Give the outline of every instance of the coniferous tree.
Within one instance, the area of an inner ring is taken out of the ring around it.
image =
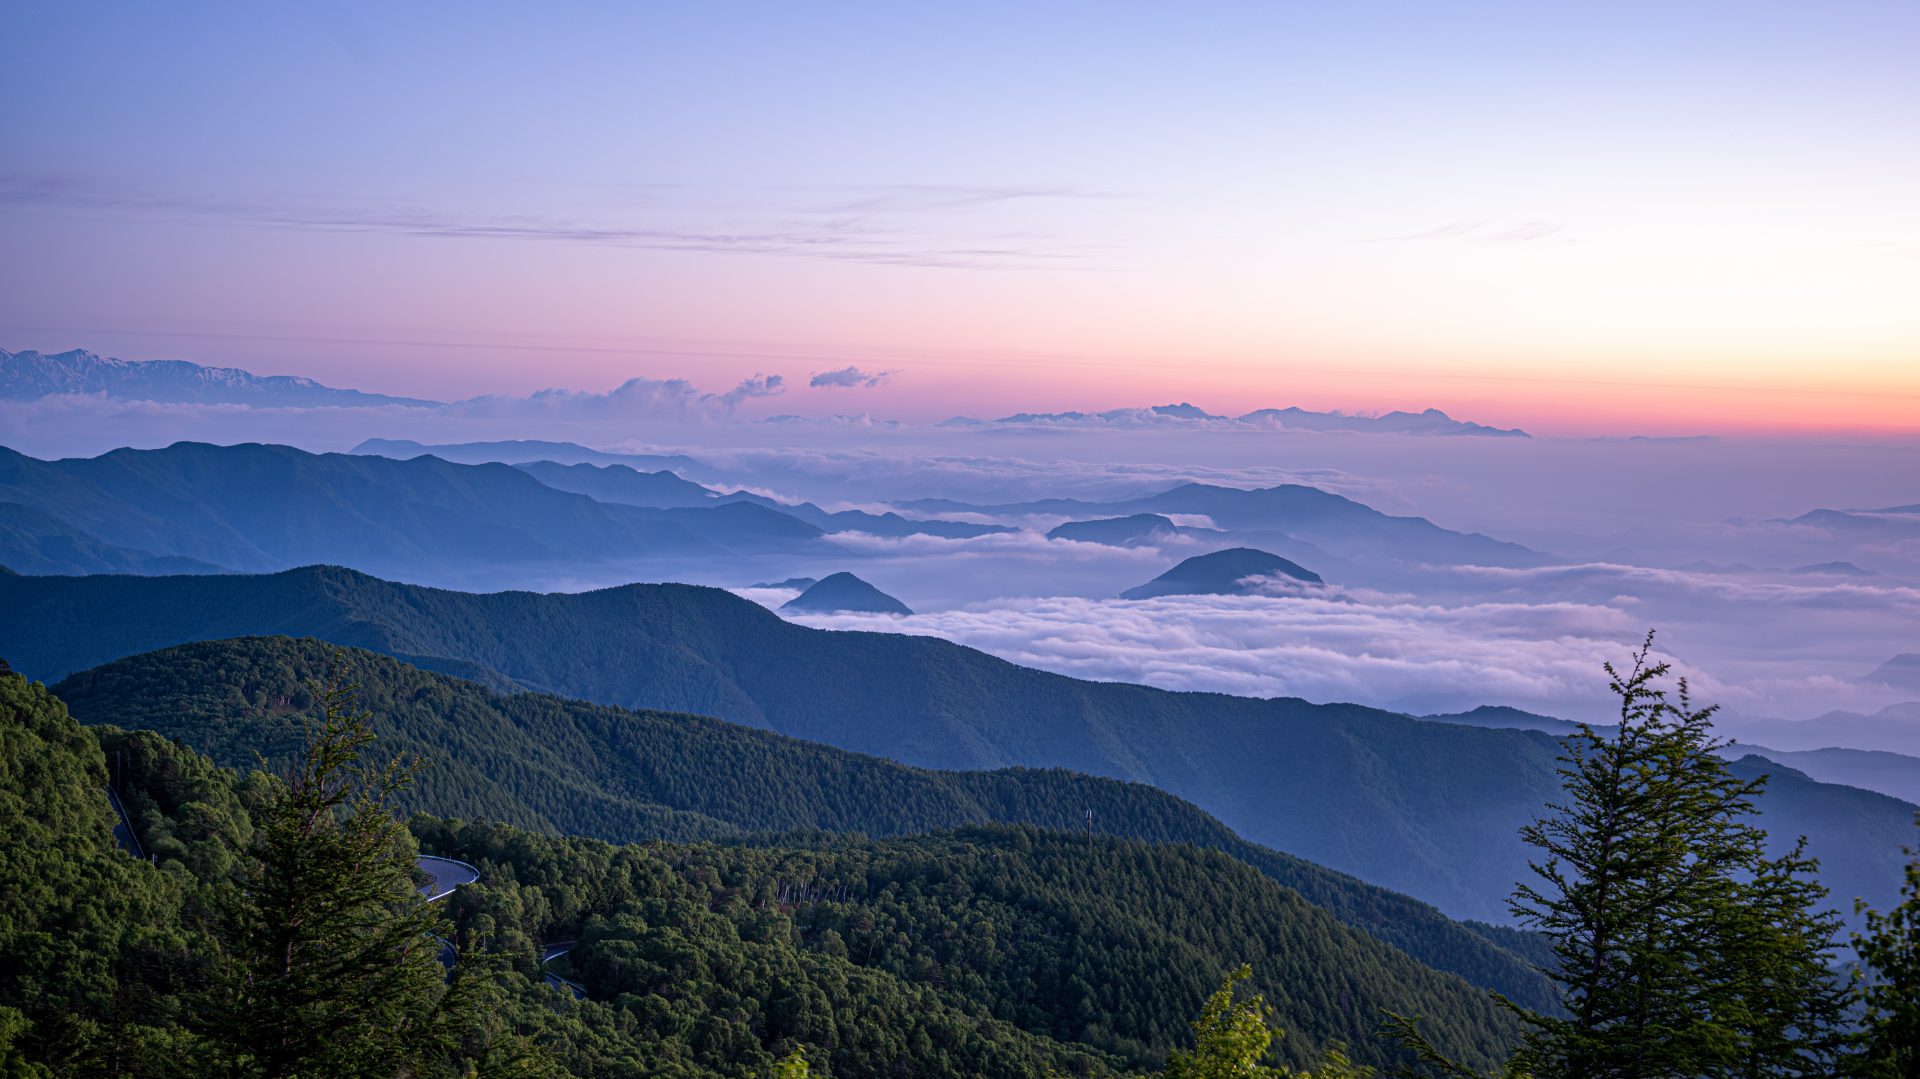
[[[1651,662],[1651,633],[1626,673],[1604,666],[1620,703],[1619,726],[1606,735],[1585,724],[1566,739],[1560,772],[1566,797],[1521,833],[1543,856],[1532,865],[1538,880],[1517,886],[1511,905],[1517,920],[1549,938],[1554,959],[1545,971],[1561,990],[1565,1014],[1544,1014],[1510,1005],[1527,1025],[1526,1037],[1500,1076],[1564,1079],[1693,1079],[1697,1077],[1830,1076],[1841,1062],[1848,993],[1829,967],[1840,925],[1802,840],[1782,857],[1765,854],[1766,833],[1750,820],[1766,781],[1733,777],[1710,730],[1714,708],[1694,708],[1685,678],[1671,703],[1660,685],[1670,665]],[[1412,1019],[1393,1015],[1386,1032],[1414,1051],[1422,1069],[1464,1079],[1476,1074],[1437,1052]]]
[[[1920,1074],[1920,848],[1908,848],[1900,902],[1888,911],[1877,913],[1858,901],[1855,910],[1865,914],[1865,933],[1855,933],[1852,941],[1866,979],[1861,995],[1864,1011],[1859,1049],[1852,1072],[1868,1079],[1904,1079]]]
[[[1739,899],[1721,912],[1723,958],[1720,965],[1722,1016],[1743,1049],[1741,1059],[1722,1063],[1716,1074],[1761,1077],[1829,1076],[1845,1050],[1851,987],[1831,965],[1844,921],[1838,911],[1825,907],[1829,890],[1818,881],[1818,862],[1805,854],[1805,838],[1779,858],[1758,858],[1741,882]]]
[[[1778,859],[1764,854],[1765,833],[1750,820],[1765,779],[1742,781],[1731,774],[1710,731],[1713,708],[1694,708],[1684,678],[1673,702],[1659,686],[1670,665],[1650,662],[1651,634],[1625,675],[1607,664],[1612,690],[1620,699],[1619,726],[1607,736],[1585,726],[1567,739],[1562,771],[1567,799],[1522,832],[1543,857],[1532,865],[1539,880],[1519,885],[1511,905],[1518,920],[1552,939],[1555,962],[1548,974],[1563,988],[1566,1016],[1523,1013],[1529,1029],[1516,1062],[1536,1075],[1599,1079],[1648,1077],[1829,1075],[1835,1065],[1842,994],[1825,967],[1839,927],[1835,916],[1815,912],[1826,895],[1801,847]]]
[[[331,678],[321,698],[322,714],[300,759],[284,774],[282,787],[259,815],[244,888],[224,903],[220,981],[209,1030],[229,1074],[285,1077],[428,1075],[444,1072],[482,1021],[488,983],[472,972],[457,969],[451,978],[441,959],[451,929],[439,905],[426,902],[414,884],[414,848],[408,831],[388,812],[387,799],[410,780],[411,767],[397,760],[380,766],[361,759],[372,738],[367,715],[354,707],[352,689]]]

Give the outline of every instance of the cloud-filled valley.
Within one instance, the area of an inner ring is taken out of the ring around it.
[[[503,436],[597,447],[583,459],[671,468],[717,492],[745,492],[775,506],[813,503],[815,514],[896,515],[884,535],[856,520],[834,524],[814,541],[702,552],[682,542],[621,561],[433,569],[426,577],[465,586],[594,588],[632,579],[678,579],[727,587],[853,568],[921,612],[906,619],[806,614],[809,623],[940,635],[1019,662],[1077,675],[1188,689],[1356,702],[1438,712],[1493,703],[1585,717],[1602,697],[1598,669],[1650,628],[1710,697],[1744,714],[1809,715],[1832,708],[1877,709],[1893,691],[1863,676],[1896,654],[1920,649],[1920,514],[1913,513],[1916,447],[1898,442],[1821,446],[1822,470],[1797,467],[1805,447],[1763,442],[1440,437],[1303,417],[1222,417],[1188,405],[1094,413],[1018,414],[995,421],[921,426],[848,417],[754,419],[748,408],[792,392],[833,394],[883,385],[895,370],[850,364],[816,370],[799,385],[778,374],[759,374],[721,391],[681,378],[634,377],[606,392],[562,390],[441,402],[370,402],[302,380],[258,382],[242,371],[104,364],[78,354],[0,403],[0,443],[48,456],[185,439],[273,442],[344,451],[366,436],[473,445],[452,460],[489,460],[488,443]],[[1113,599],[1185,558],[1234,545],[1268,549],[1328,578],[1325,590],[1292,588],[1291,594]],[[1186,483],[1229,494],[1312,487],[1386,516],[1314,524],[1285,508],[1159,498]],[[1164,522],[1136,539],[1094,542],[1060,525],[1145,512]],[[111,381],[136,375],[183,400],[126,400]],[[517,463],[554,450],[504,442],[497,458]],[[323,405],[274,403],[292,391],[337,395]],[[1451,419],[1398,412],[1401,427]],[[954,532],[953,523],[987,526],[985,535]]]
[[[1080,677],[1140,682],[1165,688],[1354,702],[1426,714],[1497,704],[1599,722],[1609,705],[1600,663],[1620,659],[1647,630],[1658,628],[1660,649],[1691,677],[1700,696],[1738,714],[1807,717],[1833,709],[1871,710],[1902,698],[1897,691],[1867,683],[1866,676],[1920,620],[1920,588],[1796,585],[1770,580],[1727,581],[1700,574],[1647,573],[1627,567],[1576,567],[1592,587],[1563,591],[1546,574],[1536,588],[1508,587],[1479,599],[1435,599],[1348,589],[1341,597],[1181,596],[1134,601],[1078,596],[1029,596],[970,603],[902,618],[854,614],[793,616],[809,626],[939,635],[1010,660]],[[1136,554],[1143,580],[1165,564]],[[770,603],[786,595],[748,593]]]

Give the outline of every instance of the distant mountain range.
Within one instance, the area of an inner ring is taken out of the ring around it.
[[[1347,498],[1309,486],[1292,484],[1252,490],[1189,482],[1152,495],[1109,503],[1060,498],[1008,504],[977,504],[941,498],[923,498],[896,503],[897,512],[827,511],[810,503],[783,503],[744,491],[724,494],[711,485],[716,501],[752,501],[799,518],[827,532],[857,531],[879,536],[928,535],[958,539],[1016,530],[1008,526],[940,518],[964,515],[1015,518],[1045,516],[1074,518],[1050,530],[1047,537],[1115,546],[1153,545],[1172,537],[1236,542],[1272,551],[1295,562],[1346,575],[1357,565],[1375,568],[1462,564],[1523,567],[1551,564],[1555,558],[1515,543],[1442,528],[1423,518],[1392,516]],[[709,473],[705,465],[687,459],[614,454],[562,442],[495,442],[437,446],[371,439],[353,451],[411,458],[428,452],[452,461],[520,463],[554,486],[606,500],[645,505],[662,496],[656,483],[621,473],[622,466],[642,475],[668,467],[682,478]],[[1175,522],[1170,515],[1206,519],[1212,526]],[[599,465],[599,470],[554,468],[551,463]],[[678,488],[688,498],[700,497],[689,488]]]
[[[1836,784],[1877,792],[1920,805],[1920,756],[1879,749],[1846,748],[1823,744],[1821,748],[1781,749],[1750,742],[1755,728],[1771,731],[1775,737],[1786,736],[1795,744],[1873,736],[1870,725],[1897,739],[1903,735],[1911,742],[1920,736],[1920,704],[1890,708],[1884,722],[1837,712],[1825,718],[1834,727],[1824,727],[1821,720],[1799,722],[1773,721],[1723,723],[1722,732],[1741,736],[1722,753],[1731,759],[1754,755],[1788,766],[1821,783]],[[1435,721],[1566,734],[1579,728],[1577,723],[1505,707],[1484,706],[1467,713],[1422,717]]]
[[[830,513],[811,504],[789,505],[745,492],[723,495],[666,471],[642,472],[622,464],[460,464],[427,453],[400,458],[377,455],[315,454],[285,446],[178,443],[160,450],[117,450],[97,457],[43,461],[0,447],[0,563],[22,573],[160,573],[276,570],[302,564],[337,563],[385,574],[444,580],[484,574],[491,568],[575,570],[583,566],[658,559],[804,551],[829,532],[968,537],[1012,530],[1005,527],[849,511]]]
[[[48,355],[35,351],[8,352],[0,349],[0,400],[32,400],[59,395],[102,395],[110,398],[175,403],[240,404],[258,407],[393,406],[438,407],[440,402],[332,388],[302,376],[260,376],[235,368],[208,367],[180,360],[130,361],[102,357],[80,349]]]
[[[773,589],[798,591],[803,592],[817,583],[817,579],[810,577],[795,577],[776,582],[760,582],[745,586],[754,589]]]
[[[465,593],[394,584],[342,569],[310,568],[267,576],[131,577],[0,576],[0,654],[29,676],[49,681],[121,657],[189,641],[257,634],[310,636],[380,652],[486,684],[556,692],[609,704],[705,714],[911,764],[938,768],[1056,767],[1147,783],[1194,802],[1249,839],[1437,904],[1455,916],[1505,920],[1504,895],[1528,870],[1517,830],[1557,794],[1556,740],[1547,734],[1430,722],[1359,706],[1257,699],[1080,680],[1021,667],[933,637],[808,629],[723,590],[676,585],[635,585],[581,594]],[[1737,775],[1772,772],[1765,821],[1781,841],[1805,833],[1842,907],[1858,894],[1884,906],[1895,889],[1915,807],[1883,795],[1817,782],[1792,769],[1750,757],[1734,764]]]
[[[1810,719],[1796,720],[1735,717],[1721,723],[1725,733],[1742,741],[1789,751],[1814,750],[1842,745],[1920,757],[1920,701],[1911,701],[1888,706],[1872,714],[1836,710]]]
[[[549,486],[588,495],[602,501],[644,506],[715,506],[738,502],[757,505],[802,520],[828,533],[857,532],[880,536],[930,535],[947,538],[966,538],[1016,531],[1004,526],[941,520],[912,520],[895,513],[876,514],[855,510],[829,512],[810,502],[788,503],[742,490],[726,494],[683,480],[671,472],[642,472],[623,464],[578,463],[567,467],[547,460],[516,465]]]
[[[284,375],[262,376],[237,368],[206,366],[182,360],[126,361],[76,349],[48,355],[37,351],[0,352],[0,400],[32,400],[61,395],[97,395],[116,400],[243,405],[255,407],[448,407],[448,402],[370,393],[326,386],[310,378]],[[1213,414],[1187,403],[1099,412],[1018,413],[990,421],[958,416],[941,424],[947,427],[1013,426],[1028,425],[1127,428],[1179,426],[1223,426],[1275,430],[1335,431],[1454,436],[1529,437],[1526,432],[1453,419],[1440,409],[1372,415],[1309,411],[1295,407],[1262,409],[1233,417]],[[840,416],[818,419],[787,415],[768,418],[767,423],[810,423],[835,426],[902,427],[899,422]],[[388,452],[370,447],[388,440],[369,440],[354,452]],[[537,458],[577,463],[551,452]],[[594,459],[601,464],[617,454]]]
[[[1213,527],[1188,534],[1228,538],[1279,554],[1301,564],[1328,568],[1359,560],[1408,565],[1446,563],[1523,567],[1551,563],[1551,557],[1517,544],[1442,528],[1423,518],[1391,516],[1356,501],[1312,487],[1293,484],[1250,490],[1189,482],[1157,494],[1122,501],[1092,502],[1074,499],[1053,499],[1011,504],[983,505],[933,498],[900,503],[903,510],[933,514],[980,514],[1005,517],[1050,516],[1075,518],[1081,527],[1059,526],[1052,536],[1120,545],[1139,541],[1141,536],[1174,524],[1169,514],[1204,517]]]
[[[1905,538],[1920,536],[1920,505],[1899,506],[1860,510],[1816,509],[1795,517],[1775,522],[1823,529],[1843,535],[1889,538]]]
[[[308,453],[285,446],[179,443],[161,450],[119,450],[93,458],[40,461],[0,447],[0,563],[22,572],[165,572],[186,568],[258,571],[321,562],[349,564],[378,572],[434,575],[499,566],[578,566],[654,557],[801,549],[823,535],[819,528],[760,505],[738,502],[691,508],[647,508],[607,503],[549,487],[524,471],[504,465],[461,465],[426,455],[402,462],[384,457]]]
[[[1177,528],[1176,535],[1237,541],[1351,579],[1353,565],[1420,567],[1435,564],[1539,565],[1551,559],[1519,545],[1443,529],[1422,518],[1391,516],[1337,495],[1296,484],[1254,491],[1192,484],[1120,504],[1059,500],[989,508],[928,499],[902,507],[912,513],[825,510],[811,503],[787,504],[751,492],[720,493],[667,471],[588,462],[454,463],[435,455],[315,454],[285,446],[178,443],[159,450],[118,450],[96,457],[43,461],[0,447],[0,564],[24,573],[268,571],[316,562],[349,565],[371,572],[456,583],[485,580],[492,570],[572,572],[584,566],[802,551],[829,532],[964,539],[1015,531],[1008,525],[940,519],[953,511],[1005,515],[1044,514],[1124,518],[1062,533],[1092,542],[1132,542],[1180,513],[1207,517],[1218,529]]]
[[[1419,412],[1394,411],[1379,415],[1350,414],[1338,411],[1316,412],[1295,407],[1262,409],[1236,416],[1216,415],[1189,403],[1091,412],[1017,413],[990,421],[958,416],[943,422],[942,427],[1033,426],[1114,428],[1233,427],[1275,430],[1332,431],[1454,436],[1530,437],[1524,430],[1499,428],[1454,419],[1439,409],[1429,408]]]
[[[1795,769],[1823,783],[1841,784],[1882,793],[1920,805],[1920,757],[1879,750],[1867,750],[1836,747],[1794,751],[1739,745],[1730,750],[1732,754],[1752,753]]]
[[[704,466],[692,458],[681,455],[630,454],[596,450],[570,442],[539,440],[509,440],[448,444],[423,444],[417,441],[373,438],[362,441],[349,452],[355,455],[372,455],[404,460],[429,454],[446,461],[467,464],[519,464],[546,462],[565,465],[583,463],[621,465],[643,472],[669,470],[682,476],[698,473]]]
[[[1319,575],[1277,555],[1249,548],[1231,548],[1189,558],[1149,582],[1122,592],[1121,599],[1143,599],[1174,595],[1255,595],[1268,593],[1271,583],[1282,581],[1298,585],[1321,585],[1325,583]]]

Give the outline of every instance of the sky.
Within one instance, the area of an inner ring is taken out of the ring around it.
[[[1220,413],[1288,405],[1368,411],[1425,407],[1538,434],[1883,434],[1920,428],[1920,64],[1920,7],[1909,3],[1664,3],[486,5],[4,5],[10,89],[0,100],[0,349],[87,349],[131,359],[180,358],[439,400],[560,388],[604,391],[632,377],[684,378],[717,393],[757,374],[782,373],[790,392],[745,403],[745,414],[865,412],[914,420],[1189,400]]]

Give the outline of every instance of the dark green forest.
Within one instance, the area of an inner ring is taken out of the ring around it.
[[[1857,972],[1839,966],[1842,928],[1803,844],[1774,855],[1751,813],[1769,784],[1737,774],[1683,681],[1670,699],[1644,649],[1615,681],[1622,723],[1570,735],[1560,758],[1566,789],[1521,835],[1542,857],[1511,894],[1556,1007],[1528,1008],[1421,964],[1220,849],[1017,824],[986,824],[890,838],[818,831],[620,844],[417,812],[405,828],[393,816],[423,762],[386,754],[344,653],[288,639],[223,642],[175,655],[204,659],[233,648],[261,674],[290,661],[325,660],[326,674],[301,698],[264,676],[239,686],[258,695],[222,723],[301,716],[300,741],[273,770],[232,770],[157,732],[81,725],[54,693],[11,672],[0,673],[0,881],[0,1075],[445,1076],[1135,1076],[1155,1071],[1164,1079],[1362,1079],[1378,1073],[1472,1077],[1906,1076],[1914,1064],[1920,856],[1910,849],[1897,907],[1866,911]],[[434,902],[418,890],[417,851],[471,862],[478,877]],[[412,689],[484,690],[425,675]],[[123,691],[142,685],[136,662],[115,675]],[[188,661],[168,668],[187,681],[212,668]]]
[[[1181,845],[1000,827],[886,841],[846,836],[622,845],[421,816],[412,825],[422,850],[473,860],[483,875],[445,904],[461,954],[484,966],[500,996],[493,1010],[507,1028],[575,1075],[763,1075],[776,1059],[804,1045],[820,1073],[835,1076],[1113,1074],[1154,1066],[1185,1039],[1184,1020],[1243,959],[1292,1032],[1280,1045],[1287,1057],[1307,1061],[1332,1040],[1350,1041],[1360,1059],[1383,1061],[1400,1051],[1369,1037],[1382,1008],[1421,1013],[1449,1052],[1490,1061],[1514,1027],[1483,992],[1418,964],[1225,854]],[[10,960],[0,978],[0,1029],[9,1066],[26,1075],[28,1060],[59,1074],[208,1074],[218,1060],[219,1032],[207,1026],[224,948],[218,922],[257,846],[258,819],[282,784],[262,771],[243,776],[153,733],[81,727],[52,693],[15,675],[0,676],[1,873],[27,886],[7,892],[0,941]],[[567,958],[587,1000],[549,989],[538,972],[539,945],[563,938],[580,942]],[[127,855],[115,837],[110,783],[137,809],[134,830],[150,862]]]
[[[1091,810],[1094,833],[1218,849],[1258,869],[1327,911],[1432,966],[1535,1007],[1551,1006],[1549,987],[1527,964],[1539,958],[1537,942],[1525,934],[1451,921],[1429,906],[1241,839],[1205,813],[1153,788],[1049,769],[950,773],[924,770],[697,716],[624,710],[536,694],[504,694],[368,652],[285,638],[248,638],[185,645],[123,660],[68,678],[53,688],[83,723],[159,731],[230,767],[284,766],[305,742],[305,722],[316,704],[312,674],[338,662],[355,683],[387,750],[418,757],[424,765],[398,805],[443,816],[501,822],[532,830],[613,840],[694,840],[805,829],[889,837],[994,822],[1082,832]],[[137,792],[127,795],[129,812],[140,820],[148,810]]]

